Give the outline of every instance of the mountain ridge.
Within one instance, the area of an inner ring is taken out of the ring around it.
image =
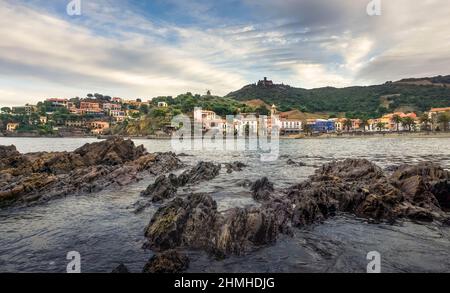
[[[225,96],[241,102],[260,100],[269,105],[276,104],[282,112],[295,109],[305,112],[325,112],[333,114],[344,113],[349,117],[360,117],[375,118],[386,113],[402,109],[407,109],[418,112],[428,111],[431,107],[450,107],[450,75],[443,76],[403,79],[395,82],[389,81],[383,84],[366,86],[353,86],[342,88],[326,87],[311,89],[297,88],[287,85],[260,82],[256,84],[249,84],[238,90],[230,93]]]

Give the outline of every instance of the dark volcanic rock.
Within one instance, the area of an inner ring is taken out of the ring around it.
[[[327,180],[332,179],[338,179],[349,182],[357,182],[372,181],[384,177],[383,171],[379,167],[367,160],[355,159],[347,159],[343,161],[332,162],[324,165],[316,171],[315,175],[311,177],[313,181]]]
[[[438,166],[431,164],[420,164],[416,166],[402,166],[388,178],[378,166],[366,160],[349,160],[334,162],[325,165],[306,181],[275,194],[273,186],[266,178],[258,180],[251,188],[262,202],[261,207],[234,208],[224,212],[218,212],[216,204],[209,195],[200,194],[192,195],[185,199],[177,198],[159,209],[148,226],[146,232],[149,247],[158,251],[183,247],[201,249],[220,257],[225,257],[232,254],[239,255],[255,248],[275,242],[280,234],[292,234],[292,227],[301,227],[320,222],[341,212],[349,213],[376,221],[384,220],[392,222],[400,218],[406,218],[423,222],[438,220],[445,224],[449,223],[449,216],[440,208],[448,203],[449,182],[449,173]]]
[[[124,264],[121,264],[111,272],[114,274],[126,274],[130,273],[128,269]]]
[[[216,202],[207,194],[194,194],[185,199],[177,198],[160,208],[154,216],[146,230],[145,236],[149,239],[145,247],[158,251],[183,247],[187,247],[195,249],[202,249],[220,257],[226,256],[230,254],[241,254],[255,247],[274,242],[285,224],[285,219],[280,219],[275,210],[268,207],[263,209],[251,208],[236,208],[223,213],[218,213]]]
[[[212,251],[216,256],[223,257],[231,254],[240,255],[253,248],[275,242],[279,233],[279,228],[274,214],[267,211],[256,208],[236,208],[228,211],[220,217],[220,224],[216,229]]]
[[[129,140],[124,140],[120,138],[114,138],[104,141],[95,143],[87,144],[74,151],[74,153],[79,155],[86,166],[99,165],[119,165],[129,161],[133,161],[146,154],[145,148],[142,145],[138,147],[135,146],[133,141]]]
[[[29,162],[26,157],[19,153],[16,148],[15,146],[0,146],[0,170],[10,168],[14,168],[25,167],[24,164],[25,166]]]
[[[241,172],[243,168],[247,167],[244,163],[236,161],[237,162],[230,163],[226,163],[225,166],[227,170],[227,173],[237,172]]]
[[[150,185],[145,191],[141,193],[141,196],[147,197],[151,197],[152,202],[159,202],[176,196],[177,190],[177,182],[178,180],[176,176],[171,174],[167,177],[163,175],[157,178],[154,184]]]
[[[154,255],[145,266],[142,273],[167,273],[172,274],[181,273],[188,269],[190,263],[189,258],[185,255],[178,252],[174,250],[170,250]]]
[[[273,183],[270,182],[267,177],[258,180],[254,183],[253,183],[251,187],[251,191],[253,192],[253,198],[258,201],[265,201],[269,199],[271,194],[274,190],[274,188]]]
[[[424,162],[416,165],[408,165],[400,166],[394,174],[390,178],[392,184],[400,189],[408,198],[411,201],[429,209],[435,209],[436,207],[440,207],[446,210],[450,210],[450,172],[443,169],[439,166],[432,163]]]
[[[178,197],[159,209],[154,216],[146,230],[145,234],[148,239],[148,247],[154,250],[163,250],[172,249],[181,246],[188,246],[194,248],[204,248],[209,246],[212,231],[215,226],[218,214],[216,202],[208,195],[204,194],[194,194],[183,200],[184,199]]]
[[[178,181],[180,186],[184,186],[190,184],[194,184],[202,181],[206,181],[211,180],[218,176],[222,167],[209,162],[199,162],[193,169],[186,171],[178,177]]]
[[[104,141],[84,146],[71,153],[66,152],[18,154],[14,147],[1,147],[0,151],[7,156],[1,160],[0,175],[0,206],[15,204],[25,204],[33,202],[48,200],[57,197],[97,192],[108,187],[117,187],[124,186],[142,179],[141,173],[146,172],[153,174],[160,172],[165,172],[179,168],[183,165],[173,153],[155,154],[147,154],[143,146],[135,147],[132,140],[114,139]]]
[[[290,158],[287,162],[287,165],[297,167],[302,167],[306,166],[306,164],[302,162],[297,162],[291,159]]]

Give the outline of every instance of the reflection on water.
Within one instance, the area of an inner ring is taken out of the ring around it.
[[[133,213],[132,204],[138,200],[140,191],[146,188],[155,178],[148,179],[119,190],[107,190],[95,195],[69,197],[33,207],[0,211],[0,272],[64,272],[67,263],[66,253],[73,250],[81,252],[83,272],[109,272],[122,261],[134,272],[140,272],[151,253],[142,250],[144,229],[157,207],[153,207],[138,215]],[[367,264],[366,253],[375,250],[382,254],[383,270],[387,272],[433,272],[450,271],[450,257],[447,252],[450,245],[450,229],[431,225],[420,225],[409,222],[394,226],[368,224],[363,220],[342,215],[319,225],[315,225],[302,230],[297,230],[294,237],[283,237],[274,246],[263,248],[243,257],[233,257],[219,262],[200,252],[191,251],[191,272],[364,272]],[[244,180],[255,180],[267,175],[277,188],[284,188],[303,180],[313,173],[316,167],[332,160],[347,158],[365,158],[375,162],[383,168],[404,163],[415,163],[421,161],[434,161],[450,169],[450,139],[440,138],[423,139],[419,138],[356,138],[352,139],[280,140],[280,158],[273,162],[260,162],[258,153],[210,150],[184,151],[188,155],[180,158],[190,166],[201,160],[220,162],[242,161],[249,166],[244,171],[228,174],[223,169],[220,176],[208,182],[181,190],[180,193],[199,192],[211,192],[222,211],[232,207],[256,204],[252,199],[248,189],[239,184]],[[0,145],[16,145],[21,152],[53,151],[71,151],[88,142],[98,141],[94,139],[62,138],[0,138]],[[170,140],[134,140],[138,144],[143,144],[149,152],[171,151]],[[286,164],[288,159],[305,163],[307,167],[293,167]]]

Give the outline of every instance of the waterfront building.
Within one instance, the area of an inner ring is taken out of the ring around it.
[[[20,126],[20,124],[18,123],[8,123],[6,129],[9,132],[15,132]]]

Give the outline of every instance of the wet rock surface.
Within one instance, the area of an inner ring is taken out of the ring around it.
[[[1,147],[0,152],[4,155],[0,161],[0,206],[5,206],[13,204],[25,204],[48,200],[53,198],[70,195],[76,195],[97,192],[111,186],[121,187],[133,183],[142,179],[142,175],[146,173],[155,175],[180,168],[183,163],[172,153],[163,153],[149,154],[142,146],[136,147],[132,141],[114,138],[105,141],[87,144],[72,152],[39,153],[21,154],[16,151],[14,147]]]
[[[150,202],[147,200],[140,200],[135,205],[135,213],[143,212],[142,211],[153,203],[160,203],[177,195],[177,191],[179,187],[195,184],[205,181],[211,180],[218,176],[222,166],[207,162],[200,162],[193,168],[184,172],[179,176],[172,174],[167,176],[163,175],[156,179],[155,183],[149,185],[147,189],[140,193],[142,197],[150,198]]]
[[[141,193],[141,196],[146,197],[151,196],[151,202],[161,202],[165,200],[173,197],[176,195],[178,186],[178,179],[175,175],[171,174],[168,176],[162,175],[156,179],[155,183],[149,186],[146,190]]]
[[[170,274],[181,273],[188,269],[190,261],[188,257],[184,254],[178,252],[174,250],[169,250],[162,253],[159,253],[153,256],[145,266],[142,273],[168,273]]]
[[[237,161],[236,162],[230,163],[225,164],[226,170],[227,168],[227,173],[240,172],[244,169],[243,168],[247,167],[244,163]]]
[[[186,198],[177,198],[161,207],[154,216],[146,230],[147,248],[160,251],[182,247],[204,250],[218,257],[226,257],[230,255],[240,255],[259,247],[274,243],[281,234],[291,235],[293,227],[302,227],[323,221],[340,213],[347,213],[377,222],[381,221],[392,222],[404,218],[421,222],[438,221],[445,224],[449,222],[449,216],[443,209],[448,206],[449,182],[449,172],[434,164],[429,163],[425,164],[399,166],[394,173],[388,176],[376,165],[366,160],[349,159],[323,165],[306,181],[281,191],[276,191],[266,177],[252,184],[252,190],[255,196],[262,204],[257,207],[235,208],[222,212],[218,212],[216,202],[208,194],[193,194]]]
[[[186,247],[205,250],[219,257],[224,257],[231,254],[240,254],[253,248],[275,241],[280,229],[277,217],[270,209],[246,208],[235,208],[222,213],[218,212],[216,203],[209,194],[193,194],[184,199],[178,197],[158,210],[147,228],[145,234],[148,240],[145,247],[158,251]]]
[[[251,190],[253,194],[253,198],[257,201],[264,201],[269,200],[271,194],[274,190],[274,184],[269,181],[267,177],[263,177],[263,178],[258,180],[251,185]]]
[[[185,186],[185,185],[198,183],[202,181],[206,181],[211,180],[218,176],[221,170],[221,166],[210,162],[199,162],[195,167],[190,170],[188,170],[183,173],[178,177],[178,181],[180,186]]]

